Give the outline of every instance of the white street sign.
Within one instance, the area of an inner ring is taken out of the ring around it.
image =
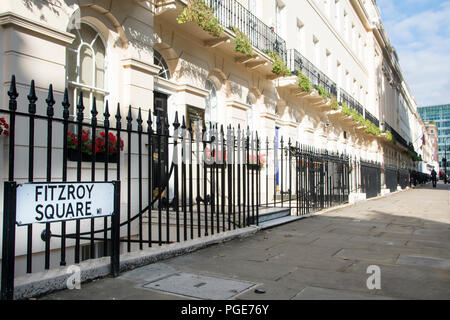
[[[19,225],[25,225],[35,223],[41,223],[111,216],[114,212],[114,184],[101,182],[78,182],[74,183],[60,182],[52,183],[29,183],[18,185],[17,190],[16,215],[16,223]]]

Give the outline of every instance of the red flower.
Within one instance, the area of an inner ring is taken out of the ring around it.
[[[5,119],[6,118],[1,117],[0,120],[0,136],[2,133],[6,136],[9,136],[9,131],[5,129],[9,129],[9,126]]]

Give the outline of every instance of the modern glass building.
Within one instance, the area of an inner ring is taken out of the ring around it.
[[[439,156],[439,163],[441,167],[441,171],[446,169],[442,167],[442,160],[445,156],[445,149],[447,149],[447,172],[450,172],[450,160],[449,162],[450,154],[450,103],[445,105],[440,105],[419,107],[418,110],[424,122],[433,121],[435,122],[438,128],[438,134]]]

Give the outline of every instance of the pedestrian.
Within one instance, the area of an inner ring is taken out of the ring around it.
[[[437,180],[437,174],[435,170],[434,171],[434,167],[431,172],[431,176],[432,180],[433,188],[436,188]]]

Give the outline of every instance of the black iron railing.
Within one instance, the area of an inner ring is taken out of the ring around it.
[[[349,94],[344,90],[342,89],[340,89],[340,94],[339,101],[341,102],[345,102],[349,108],[351,108],[355,110],[362,115],[363,115],[364,109],[362,105],[357,101]]]
[[[389,130],[392,134],[396,141],[401,145],[407,148],[408,148],[408,144],[406,140],[395,130],[386,122],[385,121],[384,126],[385,130]]]
[[[306,76],[307,76],[313,85],[317,86],[319,85],[324,88],[327,93],[333,95],[337,98],[337,87],[335,83],[328,77],[322,72],[312,63],[298,52],[298,51],[294,49],[290,49],[288,52],[288,68],[294,73],[299,70]]]
[[[237,1],[235,0],[206,0],[207,5],[214,9],[214,14],[222,26],[231,30],[233,26],[236,27],[246,34],[251,44],[256,48],[266,53],[269,51],[276,51],[285,62],[286,60],[286,42],[273,29],[268,26]]]
[[[369,120],[370,121],[376,125],[378,128],[379,126],[379,120],[366,109],[365,112],[365,119]]]
[[[377,197],[381,192],[381,164],[373,162],[367,162],[361,161],[361,188],[363,193],[366,193],[366,197],[369,198]]]
[[[68,90],[62,95],[54,96],[50,85],[47,99],[39,103],[33,80],[28,94],[21,88],[17,91],[14,75],[8,92],[9,108],[0,108],[0,114],[7,115],[10,127],[8,141],[8,183],[30,183],[42,177],[37,173],[46,168],[46,183],[118,182],[116,208],[121,208],[113,217],[94,217],[88,220],[56,220],[48,223],[42,228],[36,223],[15,225],[15,190],[7,188],[3,211],[3,240],[9,248],[2,253],[2,271],[8,270],[8,277],[2,275],[1,298],[11,299],[13,295],[16,254],[25,256],[21,267],[27,274],[109,255],[119,256],[119,245],[126,252],[199,238],[260,223],[260,210],[264,207],[290,207],[296,215],[306,214],[346,202],[349,196],[349,164],[347,155],[331,153],[302,145],[296,142],[274,139],[273,147],[269,149],[269,138],[264,147],[256,133],[230,127],[224,129],[210,124],[207,131],[205,123],[196,123],[194,127],[176,114],[171,122],[164,113],[153,114],[153,110],[135,110],[130,106],[126,108],[127,116],[121,114],[120,104],[113,111],[106,102],[102,120],[98,115],[95,98],[90,106],[85,106],[81,91],[75,106],[76,119],[70,119],[71,108]],[[37,132],[44,133],[48,141],[37,146]],[[36,159],[46,159],[44,168],[36,166]],[[27,96],[19,101],[18,96]]]

